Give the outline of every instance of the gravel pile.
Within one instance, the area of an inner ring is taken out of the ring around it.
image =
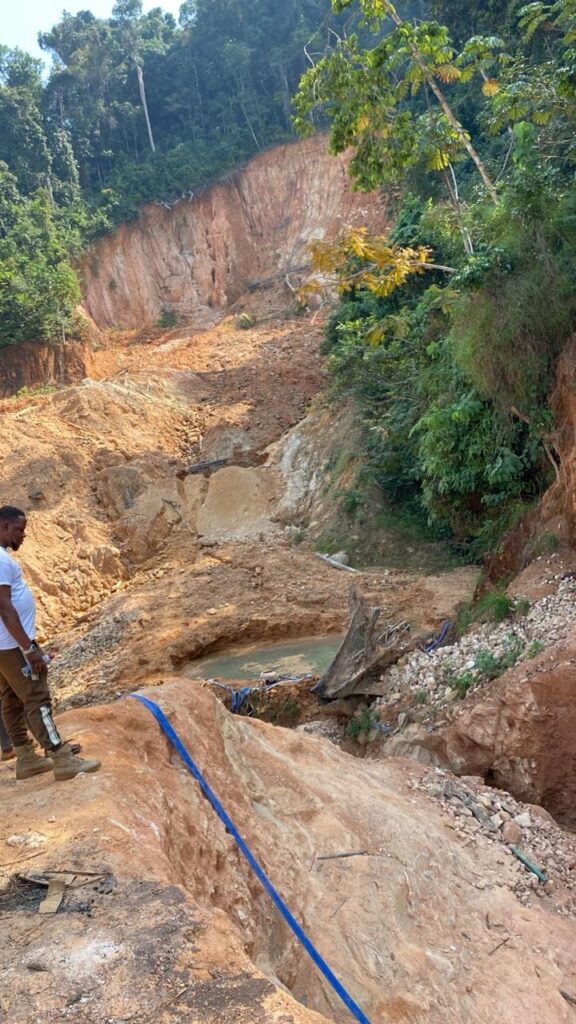
[[[440,803],[450,818],[448,824],[470,847],[485,839],[501,845],[515,862],[517,880],[512,887],[518,898],[524,905],[531,905],[535,898],[552,897],[551,903],[557,912],[564,915],[576,913],[576,835],[563,831],[543,808],[520,803],[507,793],[485,786],[481,778],[473,776],[455,777],[449,773],[437,768],[426,772],[419,778],[408,782],[409,788],[423,791]],[[487,888],[488,882],[479,877],[474,884],[479,889]],[[526,866],[518,854],[526,857],[532,867]]]
[[[524,615],[516,615],[499,624],[488,623],[478,626],[454,643],[443,646],[430,653],[421,650],[413,651],[387,670],[382,678],[386,688],[386,694],[378,703],[383,706],[393,703],[410,692],[415,703],[435,707],[442,706],[465,695],[483,683],[500,675],[517,662],[530,660],[547,647],[565,638],[576,626],[576,579],[574,574],[567,573],[560,576],[550,577],[546,582],[558,584],[557,592],[534,603]]]
[[[125,614],[117,613],[112,616],[98,621],[88,632],[83,634],[57,656],[50,668],[50,687],[56,698],[60,710],[94,703],[99,699],[109,699],[109,683],[117,671],[119,647],[135,627],[135,613]],[[83,677],[86,681],[81,692],[70,697],[72,680],[78,681],[78,677]]]

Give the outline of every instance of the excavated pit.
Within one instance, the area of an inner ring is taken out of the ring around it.
[[[204,658],[192,663],[185,671],[185,675],[192,679],[245,680],[258,680],[262,674],[282,676],[314,675],[320,677],[332,660],[342,641],[341,635],[327,637],[303,637],[297,640],[284,639],[265,645],[252,645],[239,649],[226,649],[213,656]]]
[[[350,1018],[270,904],[232,841],[146,709],[132,701],[104,704],[137,685],[165,684],[148,691],[163,707],[289,905],[374,1024],[482,1024],[569,1024],[574,1006],[562,993],[576,993],[575,932],[572,888],[555,880],[551,891],[530,890],[510,849],[465,830],[427,792],[437,781],[434,770],[400,759],[355,759],[323,739],[232,716],[208,689],[189,679],[170,680],[171,673],[205,652],[254,641],[335,633],[345,626],[347,581],[307,551],[293,547],[285,526],[297,523],[325,463],[311,457],[287,510],[280,505],[290,486],[272,449],[304,415],[323,380],[318,355],[321,322],[277,321],[243,332],[229,322],[202,333],[235,299],[265,318],[307,271],[299,262],[310,240],[350,220],[384,228],[389,215],[379,199],[350,193],[344,160],[319,159],[319,139],[262,156],[231,181],[170,212],[149,208],[136,223],[103,240],[85,267],[89,309],[100,324],[154,323],[166,299],[195,324],[147,346],[136,337],[94,354],[94,381],[48,396],[18,399],[4,408],[3,501],[33,507],[23,562],[39,599],[44,630],[60,633],[61,654],[51,675],[61,703],[99,705],[62,715],[61,727],[103,761],[102,772],[56,787],[45,777],[16,785],[10,765],[0,765],[0,793],[11,813],[0,820],[0,871],[6,880],[31,864],[36,871],[97,872],[117,878],[116,888],[86,898],[82,909],[38,921],[33,909],[11,904],[0,991],[11,993],[6,1024],[295,1024],[345,1023]],[[429,755],[461,771],[492,773],[528,799],[549,793],[567,820],[575,795],[562,772],[576,776],[570,754],[572,659],[556,659],[564,681],[557,715],[532,688],[509,693],[509,702],[524,700],[521,727],[507,725],[505,694],[483,720],[481,710]],[[390,615],[413,616],[433,633],[475,587],[468,569],[427,579],[374,569],[363,578]],[[201,457],[238,457],[240,463],[200,480],[176,474]],[[190,257],[197,236],[217,241]],[[242,516],[229,498],[232,485],[242,496]],[[540,740],[529,728],[544,723]]]

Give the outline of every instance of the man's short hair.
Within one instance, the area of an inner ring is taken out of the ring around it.
[[[7,505],[0,507],[0,520],[5,521],[11,521],[26,517],[25,512],[14,506]]]

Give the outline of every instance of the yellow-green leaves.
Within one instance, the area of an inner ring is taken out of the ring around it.
[[[369,235],[366,228],[349,228],[336,242],[315,242],[312,246],[313,265],[317,271],[336,277],[338,290],[342,292],[350,291],[354,287],[363,287],[381,297],[387,296],[404,284],[410,275],[423,273],[430,261],[431,249],[425,246],[405,247],[391,244],[386,236]]]

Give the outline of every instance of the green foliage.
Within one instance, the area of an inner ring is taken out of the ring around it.
[[[450,680],[451,685],[456,692],[459,699],[464,699],[470,689],[474,683],[474,676],[469,672],[467,672],[457,676]]]
[[[449,669],[446,674],[446,681],[456,692],[459,699],[463,699],[471,689],[482,683],[492,681],[514,666],[523,655],[534,657],[530,652],[535,642],[525,650],[522,640],[513,633],[506,638],[503,651],[500,655],[496,655],[488,649],[481,649],[475,654],[473,670],[456,675],[453,669]]]
[[[466,633],[473,623],[475,619],[472,603],[467,603],[459,609],[456,622],[456,633],[459,638]]]
[[[545,531],[536,537],[534,544],[532,548],[532,552],[535,557],[551,555],[558,550],[560,543],[558,535],[553,531]]]
[[[506,639],[503,653],[497,657],[490,650],[482,650],[476,653],[474,668],[479,679],[488,681],[496,678],[515,665],[524,651],[523,643],[516,635],[510,634]]]
[[[68,258],[68,233],[52,206],[48,194],[43,190],[38,190],[33,197],[26,199],[16,195],[11,211],[4,215],[0,229],[0,345],[12,344],[22,341],[36,341],[49,342],[62,339],[77,332],[75,308],[80,300],[80,288],[77,275]]]
[[[493,200],[497,197],[485,166],[471,143],[470,134],[457,117],[449,95],[460,81],[470,82],[477,75],[480,82],[489,81],[504,43],[496,37],[470,39],[459,54],[453,46],[448,26],[417,17],[402,16],[401,4],[394,5],[386,0],[358,0],[358,6],[373,34],[370,47],[356,34],[338,38],[333,50],[305,73],[295,103],[297,128],[304,133],[313,129],[318,110],[331,123],[331,148],[336,154],[353,145],[355,152],[351,167],[360,188],[370,190],[385,182],[401,182],[407,173],[420,167],[430,171],[444,173],[453,162],[470,156]],[[352,6],[354,0],[333,0],[334,11],[340,12]]]
[[[350,523],[354,522],[365,503],[365,497],[363,493],[356,488],[347,488],[336,492],[335,497],[343,514]]]
[[[538,640],[534,640],[528,647],[526,653],[526,658],[531,659],[535,657],[545,649],[544,644]]]
[[[482,597],[475,605],[468,603],[460,609],[457,620],[456,629],[458,636],[462,636],[475,622],[491,622],[498,623],[514,616],[523,616],[527,614],[530,608],[530,602],[525,598],[520,597],[513,599],[504,590],[493,590]]]
[[[360,736],[369,734],[371,730],[375,728],[379,722],[378,716],[368,708],[364,708],[359,714],[353,716],[347,724],[345,731],[346,736],[354,740],[358,740]]]
[[[51,30],[41,35],[41,45],[55,60],[42,100],[49,121],[67,128],[79,170],[82,186],[94,205],[104,210],[111,225],[136,215],[140,205],[148,201],[175,202],[266,146],[293,136],[290,98],[307,63],[304,46],[314,51],[324,44],[320,34],[324,20],[336,26],[342,19],[331,17],[329,0],[287,0],[279,6],[275,0],[197,0],[182,5],[179,24],[158,6],[144,14],[139,0],[118,0],[109,19],[97,18],[88,11],[64,15]]]
[[[256,321],[254,316],[247,312],[243,312],[236,318],[235,322],[235,326],[240,329],[244,330],[248,330],[254,326]]]
[[[75,264],[87,242],[123,221],[136,217],[143,203],[156,202],[168,206],[188,201],[196,192],[261,149],[292,136],[290,97],[307,63],[303,47],[323,45],[318,33],[329,11],[329,0],[288,0],[279,7],[275,0],[195,0],[182,6],[180,24],[158,7],[144,14],[140,0],[117,0],[110,18],[98,18],[88,10],[66,14],[39,41],[53,62],[48,79],[43,81],[41,63],[19,50],[0,46],[0,345],[27,340],[51,341],[76,334],[74,308],[80,296]]]
[[[334,401],[354,398],[364,425],[363,442],[366,459],[365,480],[378,486],[391,504],[402,508],[437,537],[450,533],[474,558],[491,548],[545,486],[549,470],[543,455],[539,430],[545,421],[543,410],[533,425],[501,408],[500,404],[479,391],[460,363],[455,330],[451,329],[459,295],[451,286],[428,285],[419,278],[384,300],[361,290],[346,298],[328,324],[325,346]],[[396,230],[406,238],[412,230],[420,231],[426,243],[430,234],[453,256],[454,239],[450,217],[445,222],[443,207],[434,216],[426,203],[417,210],[412,196]]]
[[[156,323],[159,328],[168,329],[176,326],[178,322],[178,317],[176,311],[168,307],[163,307]]]
[[[512,615],[515,607],[514,600],[503,590],[494,590],[482,596],[476,606],[476,619],[483,621],[488,621],[498,623],[503,621]]]
[[[51,394],[58,390],[58,386],[54,384],[39,384],[31,386],[24,386],[21,388],[11,397],[15,399],[26,397],[35,397],[40,395]]]
[[[557,356],[576,325],[576,299],[573,282],[576,271],[576,199],[573,189],[551,180],[549,175],[533,172],[528,185],[523,175],[513,174],[499,208],[488,219],[483,215],[479,226],[484,236],[484,258],[492,257],[480,274],[477,269],[478,257],[473,259],[474,277],[470,278],[471,260],[464,266],[454,283],[464,285],[452,309],[451,339],[458,364],[481,392],[499,403],[503,409],[515,408],[538,428],[551,430],[552,418],[544,406],[551,387]]]
[[[548,403],[559,354],[576,327],[576,301],[573,282],[576,271],[576,212],[569,145],[560,156],[555,142],[566,130],[571,108],[565,104],[560,115],[552,112],[546,123],[514,121],[506,147],[498,204],[485,203],[467,176],[465,201],[458,193],[454,167],[445,178],[449,202],[438,202],[438,186],[413,165],[410,178],[421,193],[406,196],[390,240],[403,246],[432,248],[431,264],[455,270],[437,270],[435,280],[412,279],[387,298],[372,295],[370,277],[362,276],[359,256],[343,270],[367,285],[350,291],[329,323],[324,347],[336,402],[343,396],[355,398],[364,426],[364,442],[369,476],[382,490],[388,501],[428,520],[431,529],[448,531],[473,560],[499,545],[501,537],[519,522],[550,482],[555,442],[554,416]],[[477,104],[476,131],[488,154],[500,152],[495,142],[500,83]],[[490,44],[473,40],[463,45],[457,65],[465,69],[467,59],[489,59]],[[355,135],[358,160],[366,160],[366,175],[386,181],[377,164],[369,162]],[[363,132],[370,133],[378,123],[367,109],[360,117]],[[357,86],[347,64],[337,88]],[[537,61],[532,52],[527,74],[535,84]],[[416,99],[405,96],[402,100],[415,115]],[[362,87],[367,89],[372,71],[367,68]],[[464,97],[462,76],[453,85]],[[502,65],[503,90],[507,65]]]
[[[416,12],[412,4],[383,0],[333,0],[336,12],[357,10],[365,16],[364,32],[340,37],[326,56],[305,74],[296,103],[299,128],[329,122],[334,152],[354,146],[352,169],[360,188],[370,189],[391,181],[412,184],[389,240],[396,245],[432,249],[431,263],[441,267],[433,283],[410,279],[393,295],[378,298],[379,275],[359,251],[337,273],[366,287],[352,288],[328,326],[325,347],[335,400],[353,396],[362,418],[369,479],[379,485],[388,501],[452,535],[474,559],[498,545],[502,536],[522,518],[550,481],[555,442],[554,418],[548,402],[559,354],[576,327],[576,203],[572,181],[576,156],[576,90],[573,71],[576,57],[576,3],[572,0],[521,5],[510,0],[457,4],[434,0]],[[445,24],[425,20],[427,15],[445,19]]]
[[[476,655],[474,661],[474,668],[478,674],[484,679],[492,679],[497,677],[500,673],[500,659],[495,656],[490,650],[480,650]]]

